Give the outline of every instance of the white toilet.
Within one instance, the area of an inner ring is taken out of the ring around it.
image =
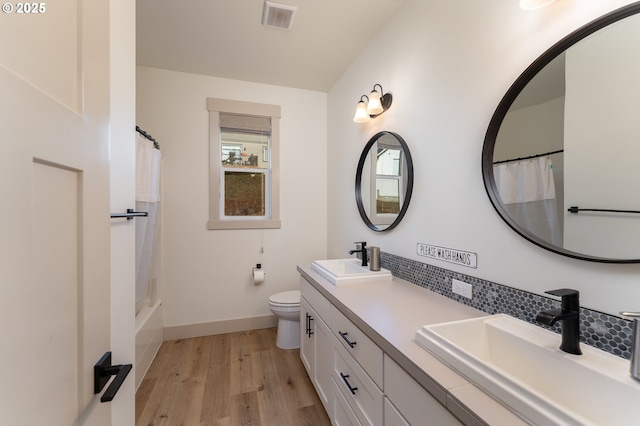
[[[276,346],[282,349],[296,349],[300,347],[300,290],[293,290],[275,294],[269,297],[269,306],[271,311],[279,318],[278,323]]]

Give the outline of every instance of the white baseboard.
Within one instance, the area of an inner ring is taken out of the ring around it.
[[[164,327],[163,334],[163,340],[166,341],[220,334],[243,331],[267,328],[276,327],[279,319],[274,315],[266,315],[268,316],[253,317],[194,324]]]

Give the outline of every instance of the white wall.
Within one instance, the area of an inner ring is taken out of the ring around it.
[[[385,26],[328,93],[328,156],[331,160],[331,172],[328,176],[328,253],[330,257],[344,257],[355,241],[365,240],[387,252],[536,293],[560,287],[580,289],[582,306],[614,314],[623,309],[640,309],[640,265],[611,265],[586,262],[563,257],[541,249],[520,237],[506,225],[493,209],[483,186],[481,170],[481,152],[486,129],[499,101],[523,70],[551,45],[584,24],[609,11],[632,2],[620,0],[589,2],[578,0],[561,0],[546,8],[534,11],[522,11],[515,0],[428,2],[421,0],[406,0],[391,22]],[[416,179],[411,204],[403,222],[389,234],[370,231],[359,218],[352,189],[359,155],[368,138],[380,130],[396,131],[404,137],[413,155]],[[376,82],[394,95],[392,109],[363,126],[352,122],[355,106],[361,94],[367,94]],[[440,262],[415,255],[418,242],[478,252],[478,266],[476,270]]]
[[[299,280],[295,265],[326,257],[327,221],[326,203],[327,137],[327,94],[323,93],[139,67],[137,77],[137,124],[155,137],[162,148],[162,286],[161,291],[165,327],[212,322],[269,315],[268,298],[273,293],[298,288]],[[281,187],[280,194],[282,228],[265,230],[207,230],[209,202],[209,153],[207,97],[282,105],[280,140]],[[265,284],[254,286],[250,269],[260,262],[266,272]],[[264,245],[264,254],[259,253]]]

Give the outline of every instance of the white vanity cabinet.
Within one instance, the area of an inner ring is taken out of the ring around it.
[[[386,404],[393,406],[395,413],[385,412],[385,425],[399,425],[410,424],[415,425],[452,426],[463,425],[451,413],[423,388],[396,363],[390,357],[384,356],[384,381],[386,400]]]
[[[333,385],[333,391],[332,395],[333,401],[332,405],[333,412],[328,413],[333,426],[362,426],[362,424],[354,413],[345,397],[339,389],[335,381],[332,381]]]
[[[332,335],[324,319],[329,317],[331,303],[305,280],[301,278],[301,307],[300,311],[301,319],[300,330],[301,334],[300,341],[300,356],[304,366],[327,412],[331,413],[333,400],[332,396],[333,388],[331,381],[332,361]]]
[[[384,426],[430,425],[445,426],[461,424],[452,414],[423,388],[380,348],[376,343],[305,279],[301,277],[301,341],[300,356],[333,424],[339,426]]]
[[[383,388],[383,351],[363,332],[356,326],[343,314],[336,308],[332,306],[330,327],[336,338],[348,354],[354,358],[362,367],[376,384],[379,388]]]
[[[385,397],[384,406],[384,426],[411,426],[398,411],[393,405],[387,397]]]
[[[380,387],[374,382],[370,376],[369,371],[365,370],[345,348],[334,338],[333,367],[332,376],[338,388],[348,403],[351,409],[358,419],[360,424],[370,426],[377,426],[383,424],[383,410],[384,396]],[[373,373],[382,375],[382,362]]]

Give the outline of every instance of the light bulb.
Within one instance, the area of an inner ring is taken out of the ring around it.
[[[371,118],[367,111],[367,107],[366,103],[362,100],[360,100],[357,105],[356,111],[354,116],[353,121],[357,123],[364,123],[370,120]]]
[[[381,96],[379,92],[374,89],[369,96],[369,102],[367,106],[367,113],[370,115],[377,115],[383,113],[384,109],[381,103]]]

